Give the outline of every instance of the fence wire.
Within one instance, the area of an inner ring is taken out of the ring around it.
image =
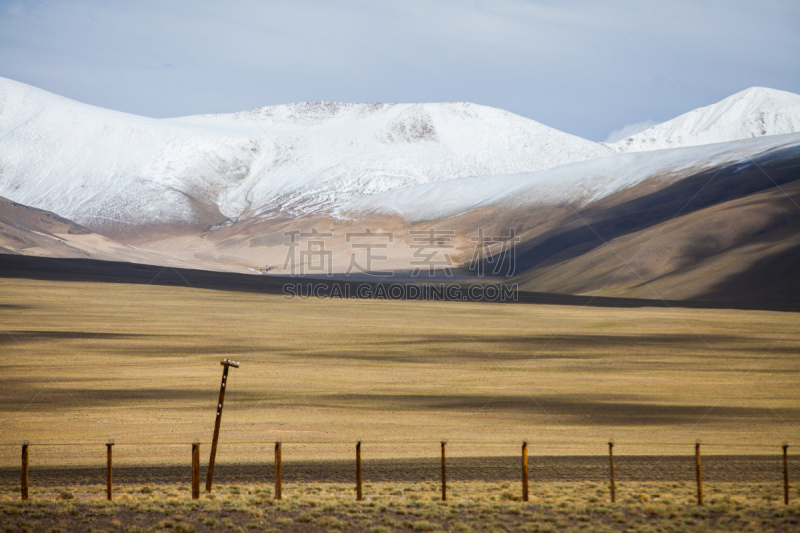
[[[29,482],[32,487],[57,487],[71,485],[106,485],[107,449],[105,443],[29,443]],[[113,478],[115,486],[130,487],[165,484],[191,484],[191,443],[116,443],[112,449]],[[441,443],[437,441],[407,443],[385,443],[363,442],[360,448],[364,483],[420,483],[435,484],[441,482]],[[348,487],[356,481],[356,442],[281,442],[283,483],[335,483]],[[519,482],[522,474],[521,443],[504,442],[491,445],[456,441],[445,445],[446,474],[449,482]],[[703,477],[707,483],[756,483],[779,484],[783,479],[783,451],[781,446],[742,445],[738,454],[718,454],[715,449],[730,450],[730,444],[702,444]],[[271,486],[275,481],[275,442],[227,442],[221,441],[218,448],[214,474],[214,484],[245,484]],[[615,474],[618,481],[693,482],[696,474],[694,443],[675,444],[676,454],[626,455],[624,443],[616,443],[614,449]],[[531,483],[570,482],[607,483],[609,475],[608,447],[598,446],[592,455],[553,455],[531,443],[528,447],[528,470]],[[20,486],[21,444],[2,444],[0,448],[0,484],[7,489]],[[203,485],[206,479],[211,445],[205,442],[200,444],[200,470]],[[789,453],[790,481],[796,485],[800,479],[800,458]],[[658,443],[661,451],[666,443]]]

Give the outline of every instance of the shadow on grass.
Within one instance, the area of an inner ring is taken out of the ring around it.
[[[301,354],[306,357],[405,362],[424,362],[442,358],[496,360],[500,361],[538,359],[595,359],[608,357],[608,353],[621,353],[636,357],[644,355],[661,359],[668,364],[670,360],[669,354],[686,355],[700,352],[707,356],[714,356],[710,346],[725,351],[724,358],[730,358],[730,351],[759,351],[764,345],[764,341],[743,336],[710,334],[699,336],[692,333],[682,334],[639,335],[564,334],[554,335],[462,335],[446,334],[424,335],[384,335],[380,340],[368,336],[360,345],[360,349],[347,353]],[[415,347],[405,353],[393,353],[385,351],[388,346],[403,349],[408,346]],[[795,347],[788,347],[791,354],[796,352]]]
[[[10,330],[5,332],[7,335],[0,335],[0,345],[6,344],[42,341],[65,340],[93,340],[97,339],[114,340],[128,340],[138,338],[159,337],[162,335],[152,334],[127,334],[81,331],[63,331],[41,330]]]

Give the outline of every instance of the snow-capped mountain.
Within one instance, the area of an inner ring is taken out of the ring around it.
[[[485,229],[497,245],[513,229],[520,240],[517,277],[528,290],[652,297],[641,282],[652,280],[662,295],[681,298],[728,294],[750,286],[754,298],[786,299],[787,287],[796,287],[800,148],[800,96],[780,91],[752,88],[611,145],[587,141],[502,110],[468,103],[394,104],[295,103],[228,114],[152,119],[86,105],[0,77],[0,197],[8,198],[0,212],[0,253],[90,258],[288,276],[286,232],[324,228],[333,275],[347,275],[355,256],[348,232],[373,228],[393,234],[381,268],[411,275],[416,231],[437,227],[451,232],[452,258],[474,258],[475,236]],[[635,266],[637,276],[619,276],[621,253]],[[458,275],[470,277],[463,264]]]
[[[619,152],[633,152],[702,145],[773,135],[800,132],[800,95],[784,91],[759,87],[752,87],[724,99],[717,103],[696,109],[622,140],[608,145]]]
[[[0,196],[57,214],[92,229],[174,225],[206,228],[231,220],[315,214],[349,218],[365,212],[398,215],[413,221],[449,216],[500,201],[533,204],[586,204],[659,174],[676,175],[684,169],[699,169],[747,157],[797,139],[725,146],[636,157],[619,153],[699,145],[800,131],[800,95],[761,88],[748,89],[709,107],[698,109],[612,145],[588,141],[499,109],[467,103],[401,104],[348,104],[336,102],[309,102],[259,108],[232,114],[202,115],[170,119],[152,119],[86,105],[12,80],[0,78]]]
[[[296,215],[330,209],[349,199],[409,186],[465,177],[534,171],[615,154],[610,148],[548,127],[505,111],[468,103],[404,104],[347,104],[335,102],[313,102],[267,107],[226,115],[207,115],[168,119],[152,119],[85,105],[9,79],[0,80],[0,196],[53,212],[91,228],[105,227],[110,223],[144,225],[177,224],[209,224],[266,213]]]

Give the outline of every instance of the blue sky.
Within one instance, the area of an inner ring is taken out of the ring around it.
[[[237,111],[254,107],[309,100],[337,100],[349,102],[411,102],[466,101],[502,108],[576,135],[600,141],[614,131],[637,124],[654,124],[716,101],[753,85],[800,92],[800,1],[673,1],[669,0],[544,2],[513,0],[478,1],[410,0],[400,2],[246,1],[239,2],[126,0],[118,2],[65,0],[60,2],[0,1],[0,74],[83,102],[152,117]]]

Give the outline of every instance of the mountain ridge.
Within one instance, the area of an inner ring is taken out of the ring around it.
[[[328,208],[347,199],[414,184],[434,182],[466,176],[491,175],[550,168],[565,163],[613,155],[608,147],[576,137],[508,112],[474,104],[289,104],[230,115],[206,115],[169,119],[138,117],[77,103],[14,81],[0,79],[0,126],[5,134],[0,141],[0,164],[4,170],[0,193],[17,201],[54,212],[97,230],[107,224],[161,224],[209,226],[231,219],[267,214],[295,216]],[[289,117],[298,109],[324,120],[286,123],[258,122],[248,115]]]
[[[792,133],[800,131],[800,95],[785,91],[760,87],[751,87],[708,106],[698,108],[621,140],[607,145],[620,153],[655,150],[711,144],[764,136]]]

